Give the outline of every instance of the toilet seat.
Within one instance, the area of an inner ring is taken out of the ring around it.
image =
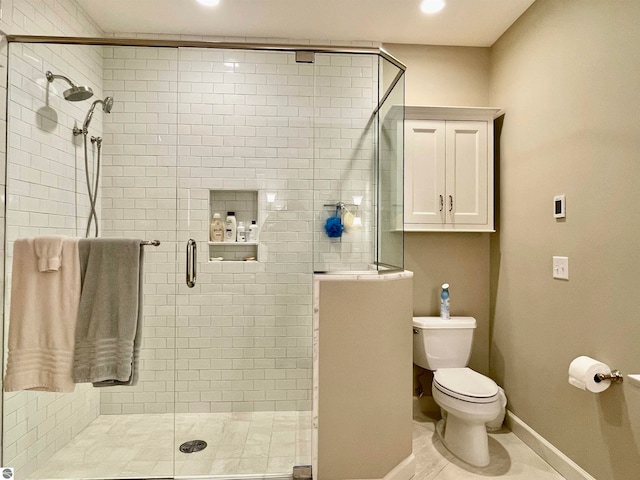
[[[497,384],[489,378],[468,368],[441,368],[434,372],[433,386],[446,395],[461,400],[472,403],[491,403],[495,401],[499,398],[499,390]]]

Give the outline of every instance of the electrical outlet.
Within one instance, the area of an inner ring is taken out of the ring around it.
[[[560,279],[569,280],[569,270],[568,257],[558,256],[553,256],[553,278]]]

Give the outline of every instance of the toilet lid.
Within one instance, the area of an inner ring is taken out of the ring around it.
[[[494,401],[498,395],[498,386],[494,381],[487,377],[468,368],[441,368],[434,372],[434,386],[443,393],[462,400],[478,403],[486,403]]]

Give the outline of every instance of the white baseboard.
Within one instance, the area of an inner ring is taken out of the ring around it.
[[[542,458],[557,471],[567,480],[597,480],[553,445],[545,439],[510,411],[507,411],[506,424],[514,434],[538,455]]]

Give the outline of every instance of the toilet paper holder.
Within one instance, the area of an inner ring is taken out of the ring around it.
[[[623,383],[623,376],[619,370],[612,370],[610,374],[596,373],[594,376],[594,380],[597,384],[604,380],[609,380],[614,383]]]

